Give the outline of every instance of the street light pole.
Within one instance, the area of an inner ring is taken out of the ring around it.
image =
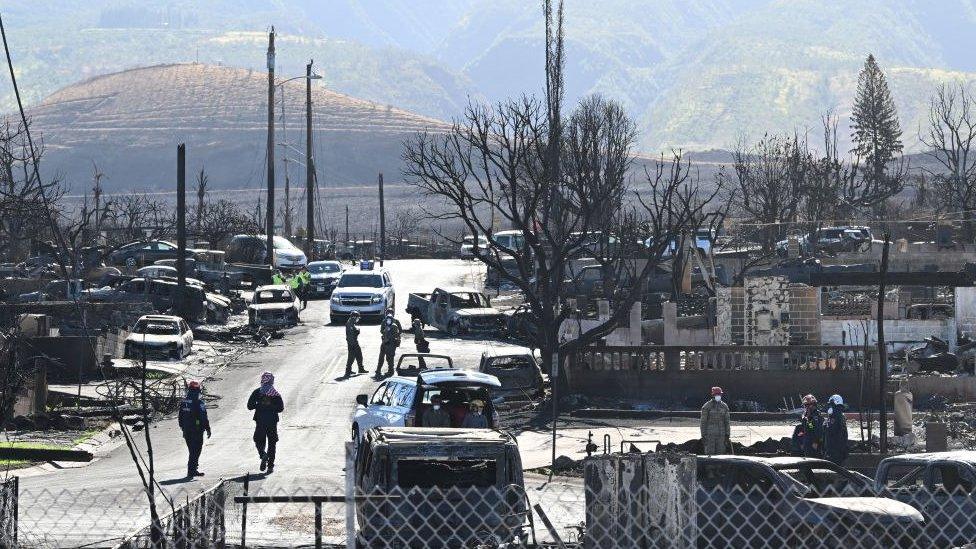
[[[274,151],[275,146],[274,135],[274,106],[275,84],[274,80],[275,58],[274,40],[275,36],[274,27],[272,27],[269,36],[269,45],[267,53],[268,83],[268,104],[267,173],[267,203],[266,220],[267,258],[269,265],[274,266],[274,213],[275,206],[274,202],[275,186]]]
[[[311,84],[313,59],[306,65],[306,218],[306,255],[311,261],[314,248],[314,179],[315,175],[313,154],[312,111]]]

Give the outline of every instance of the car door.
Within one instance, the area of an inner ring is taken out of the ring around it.
[[[972,466],[965,463],[943,460],[928,464],[925,474],[925,484],[928,499],[919,507],[930,526],[942,536],[938,539],[948,545],[963,545],[976,538],[976,531],[970,518],[976,514],[976,504],[972,497],[976,480]]]
[[[411,385],[406,383],[398,383],[395,389],[391,394],[389,416],[389,421],[388,425],[400,427],[405,426],[405,418],[410,411],[413,403],[415,385]]]
[[[448,309],[448,294],[441,291],[436,291],[432,297],[434,301],[433,305],[433,324],[440,329],[445,329]]]
[[[360,432],[364,433],[371,428],[384,425],[386,409],[385,396],[390,386],[390,382],[383,382],[377,388],[369,399],[365,414],[358,420],[360,425]]]

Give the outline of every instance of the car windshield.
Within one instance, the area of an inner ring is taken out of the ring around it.
[[[280,236],[275,236],[273,239],[273,245],[275,249],[286,249],[290,250],[292,249],[296,249],[295,245],[285,238]]]
[[[308,265],[308,269],[310,273],[314,274],[331,273],[339,272],[341,270],[339,265],[334,263],[313,263]]]
[[[156,320],[146,320],[144,319],[137,322],[132,331],[133,333],[151,335],[177,335],[179,331],[178,323],[174,321]]]
[[[787,475],[794,480],[805,486],[811,491],[811,495],[836,495],[853,490],[858,491],[868,488],[867,484],[855,476],[847,475],[842,471],[828,464],[818,464],[808,465],[793,465],[773,467],[778,471]]]
[[[459,309],[480,308],[489,307],[489,304],[486,298],[480,294],[475,292],[460,292],[450,294],[451,309]]]
[[[398,486],[402,488],[429,488],[433,487],[450,488],[490,487],[496,485],[497,471],[497,462],[493,459],[438,459],[434,458],[426,459],[399,458],[396,463]]]
[[[260,290],[254,294],[253,303],[257,304],[272,303],[291,303],[293,299],[290,291],[286,290]]]
[[[383,286],[383,280],[381,275],[375,274],[344,274],[341,278],[338,284],[339,287],[368,287],[379,288]]]

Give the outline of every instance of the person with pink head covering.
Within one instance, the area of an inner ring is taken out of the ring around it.
[[[261,461],[260,466],[261,471],[273,472],[276,452],[276,444],[279,440],[277,429],[280,414],[283,410],[283,400],[280,394],[274,387],[274,375],[269,372],[264,372],[261,377],[261,386],[252,392],[247,403],[247,409],[254,411],[255,430],[253,438]]]

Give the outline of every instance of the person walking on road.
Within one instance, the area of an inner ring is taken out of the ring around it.
[[[800,422],[794,430],[793,441],[794,454],[800,456],[821,458],[823,451],[822,447],[823,433],[823,420],[817,406],[817,399],[811,393],[802,398],[802,403],[804,407],[804,412]]]
[[[443,409],[443,398],[439,395],[434,395],[431,399],[431,407],[424,412],[421,421],[422,427],[437,428],[451,428],[451,418],[447,411]]]
[[[384,357],[387,363],[388,369],[387,375],[392,376],[394,373],[394,360],[396,349],[400,346],[402,331],[402,327],[399,321],[394,318],[394,312],[391,307],[386,313],[380,325],[381,335],[381,345],[375,377],[378,378],[382,377],[382,369]]]
[[[307,267],[303,266],[297,275],[299,282],[299,296],[302,306],[302,310],[307,308],[309,288],[310,290],[311,277]]]
[[[848,434],[845,414],[846,408],[841,395],[835,394],[828,399],[828,407],[823,429],[824,433],[824,457],[836,464],[842,466],[848,454]]]
[[[426,339],[421,319],[413,319],[412,324],[412,330],[414,337],[414,341],[417,353],[430,353],[430,348],[429,341]],[[418,365],[421,370],[426,369],[426,364],[423,357],[418,357]]]
[[[711,387],[712,398],[705,403],[701,410],[701,423],[700,428],[702,441],[705,455],[721,455],[727,453],[727,446],[730,441],[730,414],[728,405],[722,401],[723,392],[721,387]]]
[[[188,449],[187,478],[205,475],[199,469],[199,459],[202,449],[204,432],[210,439],[211,431],[205,404],[200,398],[201,386],[198,381],[193,380],[188,383],[187,387],[186,396],[181,403],[178,418],[178,422]]]
[[[283,399],[274,386],[274,376],[269,372],[264,372],[261,377],[261,386],[252,392],[247,403],[247,410],[254,410],[253,419],[255,423],[255,430],[253,438],[260,458],[260,470],[272,473],[274,469],[276,450],[276,445],[278,441],[277,425],[279,420],[279,415],[283,410]]]
[[[348,357],[344,377],[350,377],[353,375],[352,366],[354,360],[357,364],[359,374],[366,373],[366,370],[363,365],[363,357],[361,348],[358,339],[360,331],[357,325],[360,319],[360,313],[357,311],[353,311],[347,320],[345,330]]]

